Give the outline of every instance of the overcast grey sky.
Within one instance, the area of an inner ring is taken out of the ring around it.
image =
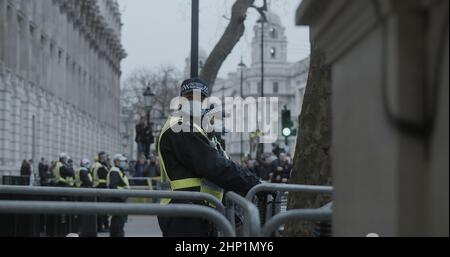
[[[191,0],[119,0],[124,25],[123,30],[122,41],[129,56],[122,62],[123,79],[134,69],[142,67],[157,67],[161,65],[172,65],[183,71],[185,64],[185,59],[190,51],[190,34]],[[231,7],[235,0],[200,0],[200,46],[209,53],[220,38],[228,23],[227,17],[231,16]],[[288,52],[288,61],[295,62],[309,56],[309,31],[307,27],[300,27],[295,25],[295,12],[301,0],[268,0],[271,10],[280,16],[285,27],[289,43]],[[253,36],[253,27],[259,15],[256,10],[250,9],[246,23],[247,29],[244,36],[228,58],[221,69],[219,76],[224,78],[228,72],[235,71],[241,57],[245,57],[243,61],[249,64],[251,55],[250,47]],[[259,6],[260,0],[255,1]]]

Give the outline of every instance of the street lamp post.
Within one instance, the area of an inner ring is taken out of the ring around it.
[[[145,147],[146,155],[149,155],[150,151],[150,148],[152,143],[153,137],[152,133],[153,133],[151,124],[150,120],[151,118],[151,114],[153,98],[155,95],[151,90],[150,86],[148,86],[144,92],[143,94],[144,98],[144,103],[146,111],[147,117],[147,125],[146,138]]]
[[[152,89],[148,86],[144,92],[144,94],[143,92],[145,108],[147,112],[147,125],[150,126],[150,118],[152,106],[152,98],[155,96],[151,90]]]
[[[242,99],[244,99],[243,93],[244,75],[244,70],[246,67],[245,62],[244,64],[243,59],[241,56],[241,61],[238,65],[240,69],[241,73],[240,82],[240,94]],[[242,129],[241,134],[240,142],[241,154],[241,158],[243,157],[244,153],[243,140],[243,136],[244,132]]]
[[[264,60],[264,55],[265,51],[264,46],[264,30],[265,26],[263,25],[267,22],[267,18],[265,12],[266,10],[267,12],[267,3],[268,2],[264,1],[264,6],[257,9],[261,17],[260,18],[257,22],[262,24],[261,25],[261,96],[263,99],[265,95],[264,88],[265,71]],[[264,144],[259,143],[260,153],[260,154],[264,154],[265,150],[264,148]]]
[[[199,15],[199,0],[192,0],[192,5],[191,38],[191,78],[193,78],[198,77],[199,69]]]

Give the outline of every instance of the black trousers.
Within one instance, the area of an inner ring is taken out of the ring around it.
[[[97,215],[78,215],[77,218],[77,223],[78,231],[81,237],[97,237]],[[79,197],[78,200],[80,202],[94,202],[96,201],[95,197]]]
[[[109,216],[107,215],[97,215],[97,223],[98,231],[107,230],[110,228],[109,220]],[[106,198],[102,198],[100,197],[96,200],[99,202],[110,202],[110,199]],[[102,183],[95,188],[100,189],[107,189],[107,185]]]
[[[125,235],[124,228],[127,217],[128,216],[124,216],[120,215],[118,216],[112,216],[111,220],[110,233],[110,237],[124,237]]]
[[[217,237],[217,231],[212,223],[208,221],[202,219],[192,218],[174,218],[158,217],[159,225],[164,237]]]

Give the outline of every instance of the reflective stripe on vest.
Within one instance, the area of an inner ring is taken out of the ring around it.
[[[74,185],[74,182],[72,177],[65,178],[61,176],[61,168],[65,166],[61,162],[57,162],[57,163],[54,170],[54,174],[55,182],[58,183],[60,182],[67,185],[72,186]]]
[[[207,193],[212,195],[222,201],[223,197],[223,189],[204,179],[200,178],[189,178],[171,181],[167,173],[166,168],[160,147],[162,138],[165,132],[172,128],[173,126],[182,122],[182,118],[173,117],[169,117],[161,132],[158,142],[158,153],[160,160],[161,180],[163,187],[166,186],[168,190],[174,191],[192,188],[200,187],[200,192]],[[211,145],[216,145],[210,141],[205,131],[201,127],[194,123],[193,127],[207,139],[211,142]],[[161,204],[165,205],[170,203],[172,199],[161,199]],[[217,151],[217,147],[215,146],[215,147]]]
[[[97,162],[93,165],[92,169],[93,179],[93,184],[95,188],[101,184],[107,184],[107,180],[105,179],[99,179],[98,174],[98,169],[104,166],[101,163]]]
[[[110,187],[110,174],[114,172],[118,173],[120,177],[125,185],[126,186],[118,186],[117,189],[129,189],[130,187],[129,181],[127,177],[122,173],[120,169],[116,167],[112,167],[110,171],[108,173],[106,181],[107,181],[106,183],[109,189]]]
[[[63,164],[61,162],[57,162],[55,167],[54,170],[54,178],[56,183],[63,182],[61,183],[66,183],[66,180],[61,176],[60,171],[61,167],[63,167]]]

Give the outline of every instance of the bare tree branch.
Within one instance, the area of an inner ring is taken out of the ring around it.
[[[244,34],[245,30],[245,26],[246,14],[248,10],[253,4],[255,0],[236,0],[232,8],[232,15],[229,23],[223,35],[209,56],[201,72],[200,77],[204,81],[209,84],[211,92],[213,91],[214,85],[219,71],[223,63]]]
[[[133,110],[138,113],[144,113],[145,106],[143,96],[144,91],[149,85],[156,97],[153,100],[152,112],[157,112],[161,116],[154,116],[159,117],[164,115],[168,115],[169,108],[171,100],[176,97],[179,89],[179,85],[181,78],[181,73],[175,68],[171,66],[162,66],[156,69],[141,68],[134,70],[124,81],[121,91],[121,107]]]

